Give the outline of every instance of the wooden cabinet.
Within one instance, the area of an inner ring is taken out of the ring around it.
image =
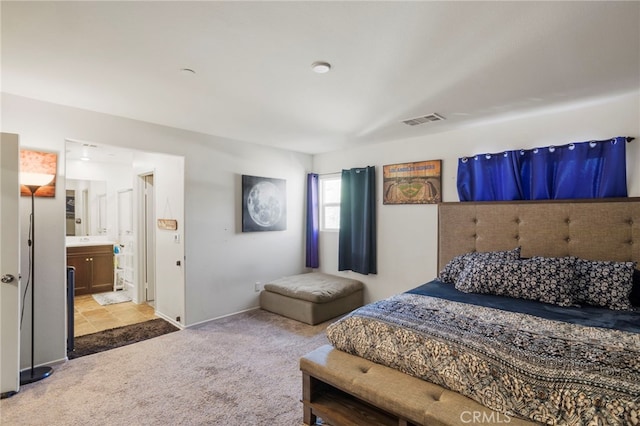
[[[96,293],[112,291],[114,282],[114,270],[113,245],[95,245],[93,246],[83,246],[67,247],[67,266],[75,268],[75,295],[91,294]]]

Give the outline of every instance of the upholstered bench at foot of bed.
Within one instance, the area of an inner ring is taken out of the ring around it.
[[[399,371],[338,350],[329,345],[324,345],[302,357],[300,363],[303,379],[303,420],[306,425],[316,425],[316,416],[334,426],[371,424],[398,425],[450,426],[464,424],[493,424],[506,423],[517,426],[534,425],[534,423],[497,413],[462,395],[421,379],[407,375]]]
[[[316,272],[314,272],[281,278],[265,284],[264,289],[260,294],[260,308],[312,325],[320,323],[351,311],[363,305],[363,283],[357,280]]]

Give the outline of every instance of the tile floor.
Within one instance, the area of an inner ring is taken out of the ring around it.
[[[74,335],[75,337],[100,331],[146,321],[157,318],[154,313],[154,307],[147,304],[138,304],[131,302],[127,302],[102,306],[96,302],[94,298],[90,295],[81,295],[74,298]]]

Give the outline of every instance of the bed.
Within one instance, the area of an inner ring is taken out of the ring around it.
[[[362,307],[329,326],[326,334],[332,346],[323,347],[302,358],[304,422],[312,425],[318,416],[334,425],[363,423],[361,417],[382,419],[371,423],[413,425],[484,423],[583,425],[640,425],[640,313],[637,309],[639,284],[637,263],[640,259],[640,198],[607,200],[493,203],[443,203],[439,205],[438,279],[401,294]],[[399,392],[412,397],[398,397]]]

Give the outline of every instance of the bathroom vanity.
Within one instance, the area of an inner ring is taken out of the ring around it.
[[[75,296],[112,291],[114,287],[114,262],[113,243],[108,243],[102,244],[97,242],[86,244],[73,244],[67,245],[67,267],[75,267]]]

